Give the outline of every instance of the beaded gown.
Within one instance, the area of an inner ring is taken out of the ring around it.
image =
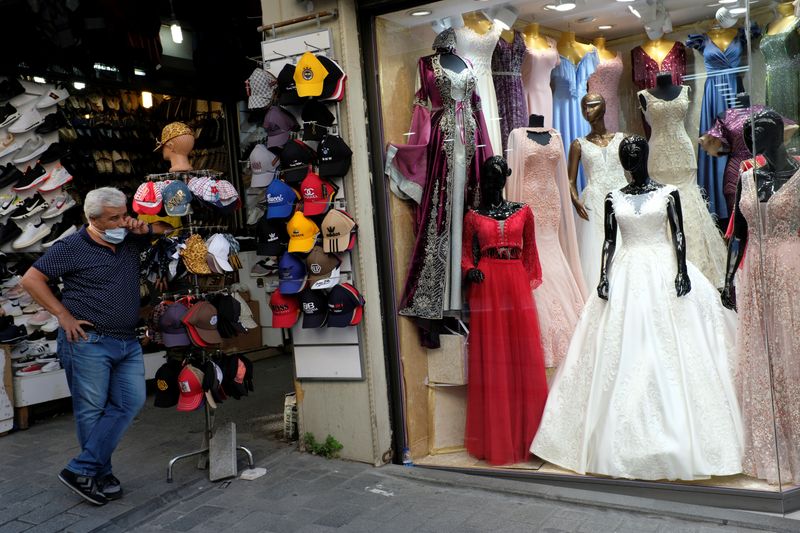
[[[767,34],[760,39],[759,47],[764,56],[766,71],[766,105],[786,117],[796,120],[800,120],[800,32],[800,18],[787,31],[773,35]],[[800,140],[796,135],[786,146],[792,148],[800,148]]]
[[[470,210],[465,217],[462,265],[463,274],[476,267],[484,273],[484,280],[479,283],[469,283],[467,291],[470,313],[470,329],[465,444],[470,455],[494,465],[524,462],[529,456],[528,447],[538,428],[547,395],[547,387],[537,314],[531,291],[542,282],[542,274],[534,234],[534,217],[528,206],[522,206],[505,220],[497,220]]]
[[[619,131],[620,102],[619,95],[619,86],[623,68],[623,64],[620,56],[616,55],[615,57],[609,60],[601,60],[594,74],[591,75],[588,80],[588,92],[600,94],[604,98],[606,106],[605,121],[605,126],[610,133]]]
[[[655,88],[657,74],[661,71],[668,71],[672,73],[672,84],[681,86],[683,77],[686,73],[687,63],[685,46],[679,42],[674,42],[674,44],[660,63],[649,55],[641,45],[631,49],[631,66],[632,80],[635,86],[640,90]],[[647,138],[651,135],[650,126],[642,113],[642,121]]]
[[[536,242],[542,270],[542,283],[534,292],[540,327],[546,368],[558,367],[563,360],[586,298],[586,289],[584,285],[572,206],[569,192],[565,158],[559,133],[555,129],[539,128],[520,128],[511,132],[509,139],[509,166],[512,170],[506,185],[506,196],[509,200],[527,203],[536,217]],[[528,131],[550,134],[549,141],[544,145],[528,137]]]
[[[800,302],[795,295],[800,283],[800,170],[765,202],[759,202],[752,168],[741,175],[740,209],[748,224],[748,249],[737,283],[737,305],[740,321],[737,339],[738,370],[736,374],[737,387],[743,415],[745,440],[744,473],[773,483],[800,484],[800,337],[797,333],[797,326],[800,322]],[[759,231],[759,209],[763,233]]]
[[[522,83],[522,66],[527,52],[523,35],[515,30],[513,41],[509,44],[505,39],[500,38],[492,56],[492,76],[496,94],[500,125],[503,155],[508,145],[508,136],[513,129],[526,126],[528,119],[528,110]]]
[[[742,428],[730,366],[735,332],[735,314],[722,306],[717,291],[690,262],[686,262],[693,289],[686,295],[677,297],[674,281],[677,273],[675,250],[668,232],[667,205],[675,188],[668,185],[646,194],[628,195],[616,189],[611,196],[621,238],[609,269],[609,294],[607,302],[594,293],[588,299],[565,360],[555,376],[538,432],[530,450],[542,459],[576,472],[646,480],[669,479],[695,480],[717,475],[731,475],[741,472]]]
[[[688,86],[682,86],[680,94],[673,100],[662,100],[652,95],[647,91],[640,91],[639,95],[645,97],[647,104],[644,115],[653,128],[650,140],[650,154],[648,165],[650,177],[658,182],[676,186],[680,192],[687,247],[687,258],[717,287],[723,287],[726,256],[726,249],[721,235],[708,209],[696,181],[697,165],[694,146],[685,129],[684,121],[689,105]]]
[[[556,41],[546,36],[549,48],[541,50],[527,48],[522,71],[523,87],[525,92],[528,114],[537,114],[544,117],[543,126],[547,128],[553,127],[553,92],[550,85],[551,73],[554,68],[560,65],[560,56],[557,50]]]

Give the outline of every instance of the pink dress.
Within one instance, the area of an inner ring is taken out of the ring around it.
[[[522,68],[522,78],[527,104],[528,114],[544,115],[544,127],[548,128],[552,127],[553,103],[553,96],[550,84],[551,71],[560,64],[560,58],[555,40],[548,37],[549,49],[543,50],[533,50],[526,47],[526,55]]]
[[[558,367],[565,357],[587,295],[583,280],[576,231],[568,185],[565,156],[560,134],[555,129],[539,128],[517,128],[510,133],[508,159],[512,172],[506,184],[506,195],[509,200],[523,202],[531,208],[536,218],[536,239],[542,272],[542,284],[533,292],[538,314],[546,367]],[[550,134],[549,143],[544,145],[527,137],[528,131]]]
[[[619,95],[619,86],[623,68],[623,64],[620,56],[616,55],[612,60],[601,60],[597,69],[590,77],[588,81],[588,92],[600,94],[604,99],[606,104],[605,125],[609,132],[615,132],[619,131],[620,104]]]

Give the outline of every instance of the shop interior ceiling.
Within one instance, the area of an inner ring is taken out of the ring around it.
[[[256,30],[261,21],[261,0],[238,0],[234,1],[200,0],[0,0],[0,20],[5,22],[0,41],[4,43],[0,61],[0,75],[28,74],[60,79],[76,80],[114,86],[148,89],[157,92],[226,101],[244,99],[244,81],[255,66],[247,57],[259,53],[261,36]],[[184,29],[183,54],[170,55],[175,47],[173,42],[164,42],[162,28],[176,22]],[[98,64],[113,68],[103,70],[94,67]]]
[[[589,39],[602,35],[610,40],[644,33],[644,23],[648,13],[655,10],[657,0],[636,0],[632,1],[610,0],[570,0],[576,4],[574,9],[567,11],[557,11],[544,6],[559,4],[557,0],[442,0],[437,2],[423,4],[420,8],[410,8],[385,15],[386,19],[406,27],[429,23],[447,17],[477,10],[489,11],[500,6],[513,6],[519,17],[514,27],[521,28],[527,23],[538,22],[541,26],[560,31],[575,31],[577,36]],[[746,0],[740,0],[721,4],[715,0],[663,0],[663,5],[671,19],[673,27],[714,19],[717,10],[724,6],[729,9],[738,5],[744,6]],[[768,5],[770,0],[750,1],[753,8]],[[598,26],[611,25],[611,29],[598,30]],[[636,10],[644,18],[637,18],[630,8]],[[423,11],[431,11],[426,15],[411,15]],[[739,22],[744,25],[744,14]]]

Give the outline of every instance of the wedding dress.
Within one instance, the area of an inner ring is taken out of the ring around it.
[[[658,182],[676,186],[680,192],[687,247],[687,258],[718,288],[723,287],[726,253],[724,242],[697,184],[697,166],[695,148],[685,129],[684,121],[689,105],[688,86],[682,86],[679,96],[669,101],[655,97],[645,90],[638,93],[646,99],[647,104],[644,114],[653,131],[649,140],[650,154],[648,166],[650,177]]]
[[[606,147],[601,147],[583,137],[578,138],[581,148],[581,161],[587,177],[587,184],[581,194],[581,199],[589,217],[588,221],[578,217],[577,231],[582,269],[585,285],[589,292],[595,292],[600,278],[600,264],[604,238],[604,205],[607,194],[626,185],[627,181],[619,157],[619,146],[624,137],[623,133],[617,132]]]
[[[614,190],[612,200],[621,236],[609,270],[609,296],[607,301],[592,293],[583,312],[565,360],[554,379],[539,429],[530,449],[533,454],[556,465],[578,472],[647,480],[668,479],[690,480],[741,473],[742,426],[730,367],[736,315],[722,306],[717,291],[690,261],[686,264],[693,289],[685,296],[677,297],[674,280],[677,272],[675,251],[668,231],[667,206],[675,187],[665,186],[649,193],[631,196]]]

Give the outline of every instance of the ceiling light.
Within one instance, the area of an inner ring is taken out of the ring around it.
[[[170,25],[170,30],[172,41],[176,44],[180,44],[183,42],[183,38],[182,29],[179,23],[175,22]]]
[[[153,94],[147,91],[143,91],[141,94],[142,100],[142,107],[148,109],[152,107],[153,103]]]
[[[575,9],[576,5],[574,2],[561,0],[557,0],[556,4],[549,4],[545,6],[545,9],[554,10],[561,12],[571,11],[569,10]]]
[[[744,6],[742,7],[735,7],[730,9],[729,12],[733,15],[738,15],[746,13],[748,7]]]
[[[33,80],[36,83],[45,84],[46,82],[46,81],[43,77],[35,76],[34,75]]]
[[[134,69],[134,74],[137,76],[146,76],[146,72],[144,70],[137,68]]]
[[[408,12],[409,15],[415,17],[424,16],[432,14],[432,10],[419,9],[421,10],[413,10]]]
[[[724,4],[735,3],[739,0],[719,0],[718,3],[720,4]]]
[[[517,19],[518,15],[517,10],[510,6],[502,6],[493,11],[492,17],[493,21],[503,30],[509,30]]]
[[[616,0],[617,2],[626,3],[630,2],[634,2],[636,0]]]
[[[85,83],[76,81],[76,82],[73,83],[73,85],[76,90],[81,90],[85,88],[86,87]]]
[[[641,19],[641,14],[632,6],[628,6],[629,11],[636,17]]]
[[[596,27],[599,30],[609,30],[613,28],[613,25],[600,25]]]

